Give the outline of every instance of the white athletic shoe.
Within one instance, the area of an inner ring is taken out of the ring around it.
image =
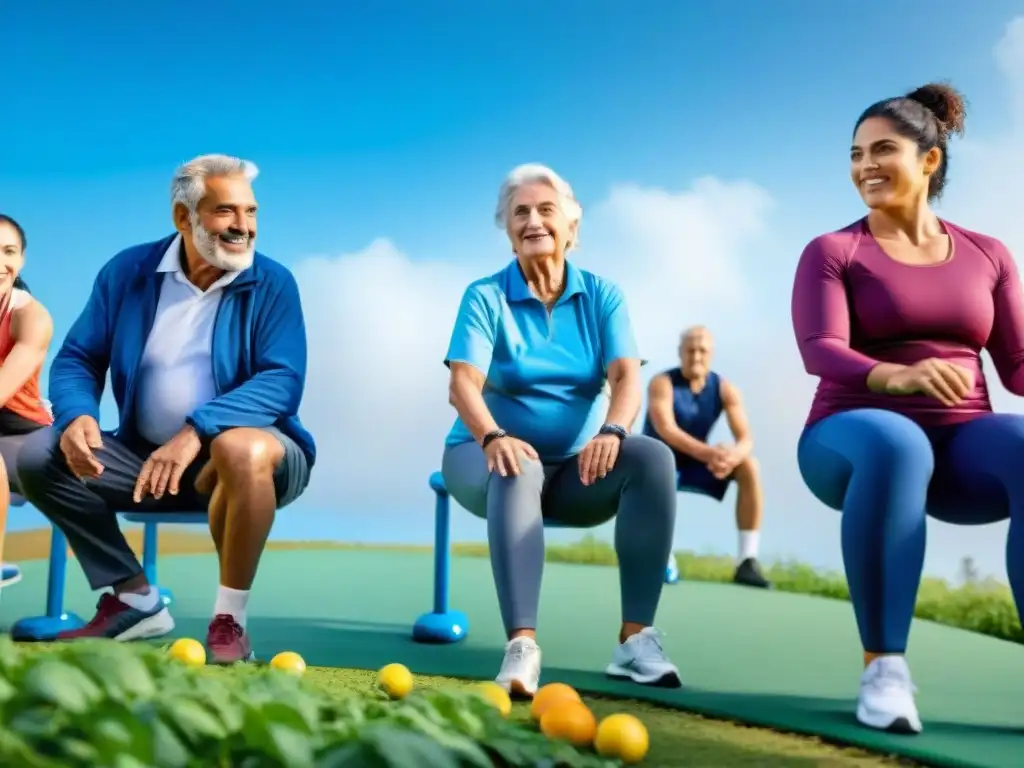
[[[860,677],[860,689],[856,717],[861,724],[870,728],[901,734],[917,734],[923,730],[914,697],[916,690],[911,679],[909,668],[904,656],[882,656],[873,660],[866,668]]]
[[[506,646],[504,658],[498,675],[495,681],[513,695],[532,698],[537,693],[541,669],[541,651],[536,642],[528,637],[519,637],[510,641]]]
[[[668,688],[676,688],[681,687],[678,668],[668,660],[661,644],[662,632],[652,627],[647,627],[614,649],[612,661],[606,668],[606,674],[612,677],[629,679],[640,684]]]

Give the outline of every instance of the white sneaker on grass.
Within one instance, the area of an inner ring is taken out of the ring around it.
[[[531,698],[537,693],[541,669],[541,651],[534,639],[527,637],[517,637],[507,643],[502,664],[495,682],[503,687],[512,695]]]
[[[656,687],[673,688],[681,687],[678,669],[667,657],[661,643],[662,632],[652,627],[647,627],[615,648],[612,661],[606,668],[606,674],[612,677],[632,680],[637,683]]]
[[[901,734],[916,734],[922,732],[922,725],[916,705],[914,696],[916,689],[913,685],[908,665],[903,656],[882,656],[873,660],[865,669],[860,678],[860,688],[856,716],[861,724],[870,728]]]

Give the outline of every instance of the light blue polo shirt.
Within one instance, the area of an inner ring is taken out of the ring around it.
[[[463,295],[445,361],[467,363],[487,374],[482,396],[497,424],[511,435],[532,444],[544,462],[560,462],[577,454],[597,434],[606,416],[609,399],[605,385],[608,366],[617,359],[639,357],[625,300],[619,286],[566,262],[566,290],[550,312],[530,291],[515,259],[503,271],[471,283]],[[458,418],[445,441],[450,446],[473,441],[473,436]]]

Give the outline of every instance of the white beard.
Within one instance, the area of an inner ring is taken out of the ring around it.
[[[199,221],[198,216],[194,215],[191,218],[193,243],[202,258],[213,267],[229,272],[240,272],[250,267],[254,259],[255,245],[254,240],[244,253],[233,253],[226,250],[217,236],[206,230]]]

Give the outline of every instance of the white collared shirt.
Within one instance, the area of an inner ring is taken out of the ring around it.
[[[180,431],[190,413],[216,396],[212,362],[212,341],[215,318],[225,287],[238,276],[239,272],[229,272],[218,279],[204,292],[188,280],[181,268],[182,238],[179,234],[169,246],[157,268],[157,273],[163,273],[161,290],[153,326],[147,339],[139,371],[135,402],[136,427],[140,435],[153,444],[162,445]]]

